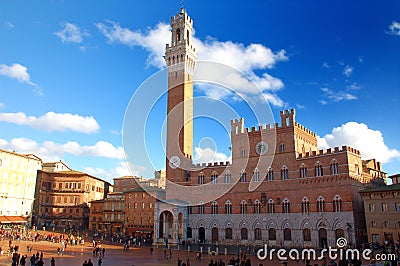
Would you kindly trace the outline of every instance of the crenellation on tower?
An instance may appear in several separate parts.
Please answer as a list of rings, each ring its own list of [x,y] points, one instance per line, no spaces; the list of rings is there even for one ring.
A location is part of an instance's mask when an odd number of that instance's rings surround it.
[[[245,133],[244,120],[244,118],[239,118],[241,119],[237,119],[231,120],[231,134],[234,135]]]

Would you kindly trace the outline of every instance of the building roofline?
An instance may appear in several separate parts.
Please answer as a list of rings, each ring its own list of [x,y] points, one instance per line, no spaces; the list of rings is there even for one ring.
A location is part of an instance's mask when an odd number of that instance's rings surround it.
[[[400,182],[399,184],[389,185],[390,186],[385,186],[374,188],[369,188],[358,192],[361,193],[365,193],[382,192],[399,191],[400,191]]]
[[[123,193],[134,192],[149,192],[147,191],[152,192],[165,192],[165,189],[160,188],[156,187],[149,186],[148,188],[147,186],[145,190],[143,187],[139,187],[132,189],[124,191]]]
[[[3,152],[18,156],[32,159],[32,157],[36,157],[34,158],[42,162],[42,159],[36,155],[31,153],[27,154],[24,154],[18,153],[14,151],[9,151],[4,149],[0,149],[1,152]]]
[[[51,172],[40,170],[37,171],[39,172],[43,172],[49,174],[55,175],[59,174],[64,175],[83,176],[87,176],[95,179],[106,183],[111,186],[113,185],[109,182],[105,180],[95,176],[91,175],[87,173],[73,170],[69,171],[63,171]]]

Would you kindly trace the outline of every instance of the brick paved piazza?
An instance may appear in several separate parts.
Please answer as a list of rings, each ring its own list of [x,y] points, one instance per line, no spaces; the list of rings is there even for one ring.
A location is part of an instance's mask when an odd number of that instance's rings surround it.
[[[212,257],[205,254],[202,255],[202,261],[195,261],[196,254],[192,252],[172,250],[172,259],[168,261],[164,259],[164,250],[155,248],[151,256],[149,248],[132,248],[127,252],[120,246],[109,245],[104,243],[102,244],[106,249],[105,256],[103,260],[102,266],[114,265],[123,266],[130,266],[171,265],[177,265],[178,257],[186,261],[190,258],[190,265],[208,265],[211,259],[216,260],[222,259],[226,264],[232,256],[225,256],[221,255]],[[35,242],[29,241],[13,241],[12,245],[18,245],[21,254],[27,254],[27,245],[33,245],[33,253],[39,252],[43,252],[45,265],[50,265],[51,256],[55,258],[57,266],[61,266],[65,265],[72,266],[80,266],[85,259],[91,259],[95,261],[94,265],[97,265],[97,259],[93,257],[91,243],[87,243],[83,246],[67,246],[64,255],[57,255],[57,249],[61,244],[44,241]],[[8,240],[2,240],[0,245],[4,252],[0,257],[0,265],[11,265],[11,256],[8,256]],[[264,265],[282,265],[277,261],[272,262],[270,261],[259,262],[254,256],[249,256],[252,265],[258,266],[261,262]],[[300,261],[299,263],[295,262],[289,262],[288,265],[306,265]]]

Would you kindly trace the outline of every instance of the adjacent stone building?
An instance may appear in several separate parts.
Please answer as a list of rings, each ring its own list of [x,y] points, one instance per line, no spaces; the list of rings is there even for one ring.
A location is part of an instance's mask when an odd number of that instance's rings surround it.
[[[140,235],[146,238],[153,238],[154,234],[154,211],[157,199],[165,199],[165,190],[160,188],[154,187],[139,187],[125,192],[125,201],[126,223],[126,231],[127,235],[139,236]]]
[[[5,216],[5,222],[9,223],[11,221],[23,222],[30,221],[32,214],[33,204],[35,196],[35,187],[37,171],[38,170],[42,169],[42,160],[33,154],[22,154],[0,149],[0,217]]]
[[[371,242],[382,244],[386,241],[394,241],[392,242],[400,241],[400,184],[398,179],[400,175],[391,176],[392,180],[392,185],[384,186],[374,187],[360,191],[364,201],[366,225],[367,225],[368,241]]]
[[[138,187],[135,181],[135,188],[127,188],[133,178],[129,177],[127,178],[114,178],[116,190],[123,190],[123,192],[117,192],[109,193],[105,199],[94,201],[91,202],[90,215],[90,229],[94,234],[98,234],[104,236],[111,236],[114,234],[130,236],[140,236],[146,238],[153,238],[154,232],[154,209],[157,199],[165,199],[165,190],[154,186],[148,186],[147,182]],[[117,184],[122,183],[122,188]]]
[[[94,200],[103,199],[109,192],[112,188],[108,182],[94,176],[82,172],[71,170],[64,164],[56,163],[48,163],[45,169],[48,171],[38,170],[37,175],[34,210],[35,214],[31,223],[39,227],[54,227],[70,229],[87,229],[89,225],[89,212],[90,202]]]

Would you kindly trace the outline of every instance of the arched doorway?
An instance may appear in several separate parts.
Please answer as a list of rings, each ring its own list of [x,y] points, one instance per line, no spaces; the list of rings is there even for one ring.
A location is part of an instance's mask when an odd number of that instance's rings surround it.
[[[198,229],[199,233],[199,241],[200,243],[204,243],[205,241],[205,228],[203,227],[201,227]]]
[[[171,212],[167,211],[163,211],[160,215],[159,220],[159,238],[170,239],[173,237],[173,215]]]
[[[212,229],[212,243],[214,243],[218,241],[218,228],[214,227]]]
[[[320,228],[318,232],[319,232],[319,244],[320,248],[326,248],[327,246],[327,230],[324,228]]]

